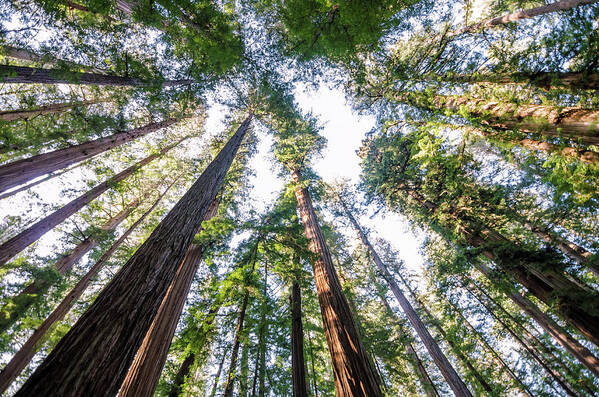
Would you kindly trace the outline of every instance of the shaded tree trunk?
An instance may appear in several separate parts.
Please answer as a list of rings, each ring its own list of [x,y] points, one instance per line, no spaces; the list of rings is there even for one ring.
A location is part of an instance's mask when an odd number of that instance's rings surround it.
[[[78,63],[55,58],[49,55],[40,55],[30,50],[22,48],[19,48],[7,45],[0,46],[0,50],[5,56],[16,59],[24,60],[24,61],[40,63],[44,65],[59,66],[64,65],[72,67],[75,69],[90,73],[105,73],[105,71],[100,69],[83,65]]]
[[[259,343],[258,347],[259,357],[259,367],[258,378],[259,382],[258,395],[260,397],[265,397],[266,393],[265,385],[266,371],[266,355],[267,345],[266,341],[268,333],[267,308],[267,304],[268,270],[268,262],[265,261],[264,266],[264,283],[263,298],[261,308],[261,315],[259,335]]]
[[[225,387],[223,397],[233,397],[233,390],[235,382],[237,365],[237,360],[240,343],[244,329],[244,324],[245,316],[249,300],[249,291],[246,291],[244,295],[238,318],[235,336],[231,353],[231,359]]]
[[[107,190],[134,173],[152,161],[160,157],[183,141],[186,137],[164,148],[158,152],[150,155],[128,168],[96,186],[82,195],[68,203],[58,210],[42,219],[31,226],[27,229],[0,245],[0,265],[4,264],[9,260],[31,244],[36,241],[46,233],[88,204]]]
[[[397,285],[393,278],[369,241],[366,235],[356,220],[347,207],[344,201],[339,197],[340,202],[344,208],[346,215],[349,219],[380,272],[389,285],[399,304],[435,363],[456,396],[471,396],[470,392],[462,380],[444,354],[418,315]]]
[[[0,120],[11,121],[22,119],[29,119],[40,115],[53,114],[58,113],[77,107],[81,107],[96,103],[105,102],[100,100],[89,100],[85,101],[75,102],[58,103],[49,105],[41,106],[37,108],[26,110],[21,109],[17,110],[0,111]]]
[[[249,342],[247,337],[244,338],[241,356],[240,365],[239,388],[238,397],[248,397],[248,389],[249,357]]]
[[[219,365],[215,378],[212,390],[210,394],[210,397],[215,397],[217,388],[220,378],[221,373],[224,365],[225,359],[227,356],[226,351],[223,351],[222,358]]]
[[[167,127],[177,122],[181,118],[171,118],[160,122],[147,124],[145,126],[122,132],[77,145],[45,153],[0,166],[0,192],[3,192],[13,187],[18,186],[38,177],[67,167],[134,140],[150,133]]]
[[[158,310],[164,297],[176,274],[177,270],[219,189],[251,122],[251,113],[194,184],[100,294],[92,305],[64,337],[15,395],[22,396],[60,394],[66,396],[92,395],[97,396],[114,396],[118,391],[130,365]]]
[[[559,11],[566,10],[583,5],[593,4],[599,1],[597,0],[564,0],[529,9],[523,10],[493,18],[466,26],[453,33],[456,36],[461,34],[480,31],[488,28],[500,26],[512,22],[516,22],[521,20],[543,15]]]
[[[307,397],[308,395],[306,380],[306,374],[304,358],[303,343],[304,339],[303,334],[302,315],[301,292],[300,286],[297,280],[294,280],[292,286],[292,292],[290,296],[291,310],[291,344],[292,366],[293,397]]]
[[[364,347],[348,303],[344,295],[335,270],[330,253],[319,225],[308,190],[300,186],[301,177],[298,170],[292,170],[292,176],[295,183],[295,193],[301,218],[304,225],[305,234],[309,241],[309,249],[320,257],[313,264],[316,287],[325,331],[332,362],[336,390],[339,397],[348,396],[356,397],[360,396],[377,397],[382,395],[369,359]]]
[[[165,296],[128,372],[119,393],[119,397],[141,397],[152,396],[157,385],[178,323],[194,277],[201,262],[205,249],[204,245],[192,244],[187,251],[186,255],[178,269],[174,279]],[[214,199],[203,221],[208,221],[216,215],[220,201],[218,197]]]
[[[480,82],[500,84],[518,84],[525,83],[543,88],[548,90],[552,88],[563,87],[571,89],[580,89],[595,90],[599,89],[599,73],[571,72],[518,72],[509,74],[503,73],[479,73],[468,75],[455,74],[440,76],[430,76],[434,79],[459,83],[475,83]]]
[[[313,383],[314,397],[318,397],[319,396],[318,391],[315,368],[314,356],[311,337],[311,333],[309,331],[308,334],[308,338],[310,355],[311,361],[312,377]]]
[[[54,310],[33,333],[7,364],[0,373],[0,393],[4,393],[9,386],[29,363],[35,354],[42,339],[51,328],[55,324],[63,319],[69,311],[72,306],[81,296],[87,288],[89,284],[119,247],[158,205],[164,196],[172,186],[172,183],[145,213],[130,227],[126,230],[123,234],[101,257],[83,277],[79,281]]]
[[[405,346],[406,353],[410,358],[415,370],[416,370],[418,377],[423,389],[428,397],[438,397],[439,394],[427,371],[425,367],[411,343],[408,342]],[[384,294],[380,295],[382,302],[388,313],[392,314],[394,313]],[[398,320],[398,325],[403,332],[403,328],[400,322]]]
[[[10,197],[16,194],[30,189],[42,183],[54,178],[62,175],[72,170],[81,166],[86,163],[81,163],[69,168],[61,170],[60,172],[56,172],[38,180],[10,191],[1,195],[0,196],[0,200]]]
[[[480,119],[482,123],[494,128],[505,129],[517,129],[521,131],[535,133],[542,135],[571,139],[586,145],[599,145],[599,110],[587,109],[576,107],[560,107],[530,104],[516,104],[504,102],[499,102],[465,96],[447,96],[439,95],[429,98],[417,93],[396,95],[396,100],[416,106],[432,110],[446,110],[452,112],[464,112],[471,117]]]
[[[26,286],[22,291],[12,298],[10,304],[2,308],[3,315],[0,319],[0,332],[4,332],[22,316],[25,312],[35,301],[36,296],[44,292],[53,283],[44,279],[34,279],[33,282]],[[96,237],[90,236],[77,245],[71,252],[58,260],[53,267],[59,275],[64,275],[71,271],[74,265],[86,254],[98,245]],[[139,197],[129,204],[122,210],[102,225],[99,229],[103,231],[115,230],[117,226],[127,218],[133,210],[139,206],[145,197]]]
[[[166,87],[193,84],[194,80],[185,79],[181,80],[157,80],[151,81],[128,77],[124,77],[113,75],[64,71],[60,70],[14,66],[0,65],[0,81],[4,83],[39,84],[72,84],[93,85],[124,86],[143,87],[162,86]]]

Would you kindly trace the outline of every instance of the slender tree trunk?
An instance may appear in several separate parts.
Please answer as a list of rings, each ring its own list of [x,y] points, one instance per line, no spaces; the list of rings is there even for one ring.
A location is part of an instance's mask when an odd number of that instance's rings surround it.
[[[90,73],[105,73],[105,71],[97,68],[91,67],[73,62],[55,58],[48,55],[40,55],[30,50],[6,45],[2,45],[0,48],[0,52],[6,56],[12,58],[32,62],[40,63],[46,65],[57,66],[66,65],[74,68],[74,69]]]
[[[221,373],[224,365],[225,360],[227,356],[227,350],[223,351],[222,358],[219,365],[215,378],[212,390],[210,394],[210,397],[215,397],[217,388],[220,378]]]
[[[71,84],[94,85],[121,86],[143,87],[160,86],[166,87],[192,84],[195,80],[157,80],[151,81],[134,78],[103,74],[72,72],[51,69],[35,68],[16,66],[0,65],[0,81],[4,83],[43,84]]]
[[[249,342],[247,337],[245,337],[243,343],[240,364],[240,369],[239,386],[239,390],[238,397],[248,397],[248,380],[249,366],[248,362],[249,360]]]
[[[31,244],[36,241],[46,233],[88,204],[107,190],[134,173],[155,159],[160,157],[179,144],[183,139],[175,143],[166,147],[158,152],[150,155],[135,164],[96,186],[82,195],[68,203],[58,210],[44,218],[9,240],[0,245],[0,266],[5,263]]]
[[[43,279],[34,279],[33,282],[26,286],[22,291],[12,298],[10,304],[5,306],[2,310],[3,314],[0,320],[0,332],[5,332],[14,322],[18,320],[35,301],[36,296],[44,292],[51,284],[51,282]],[[64,256],[54,264],[54,268],[59,275],[64,275],[72,270],[73,266],[88,252],[97,246],[98,242],[93,236],[88,237],[75,247],[69,254]],[[113,230],[130,215],[131,212],[142,202],[145,197],[140,197],[131,202],[122,210],[102,225],[99,229],[103,231]]]
[[[418,378],[421,384],[423,389],[428,397],[438,397],[439,394],[426,369],[419,357],[416,351],[413,347],[411,343],[408,342],[405,347],[406,352],[409,358],[410,357],[416,371],[418,375]],[[389,314],[393,315],[394,313],[384,294],[380,296],[384,306]],[[402,333],[404,333],[403,328],[400,322],[398,320],[398,325]]]
[[[540,151],[551,154],[555,153],[565,157],[576,159],[582,162],[593,164],[599,164],[599,153],[590,150],[580,149],[573,147],[563,147],[559,145],[547,142],[526,138],[523,139],[511,137],[503,132],[493,133],[476,128],[470,128],[469,131],[475,135],[485,138],[497,139],[504,142],[508,142],[512,144],[521,146],[529,150]]]
[[[43,396],[53,394],[68,396],[90,395],[97,396],[114,396],[118,391],[130,365],[153,320],[185,254],[202,222],[222,183],[252,119],[251,113],[237,131],[190,189],[174,207],[97,298],[93,304],[64,337],[18,392],[16,396]]]
[[[240,343],[242,336],[244,324],[245,316],[249,300],[249,291],[246,291],[244,295],[238,318],[236,331],[233,346],[231,353],[231,360],[224,392],[222,397],[232,397],[235,382],[237,365],[237,360]]]
[[[38,345],[42,339],[51,328],[55,324],[63,319],[69,311],[72,306],[81,296],[87,288],[92,279],[95,277],[118,248],[157,206],[172,185],[172,183],[165,191],[145,213],[130,227],[126,230],[123,234],[101,257],[94,265],[80,280],[53,311],[34,332],[13,357],[0,373],[0,393],[4,393],[11,384],[29,363],[40,346]]]
[[[155,388],[159,381],[162,370],[166,361],[170,346],[194,277],[201,262],[206,246],[196,244],[192,244],[187,251],[184,259],[178,269],[176,274],[146,335],[127,374],[119,393],[119,397],[140,397],[153,396]],[[218,197],[214,199],[203,221],[208,221],[216,215],[220,201]]]
[[[81,107],[96,103],[103,102],[99,100],[88,100],[86,101],[59,103],[42,106],[34,109],[26,110],[21,109],[17,110],[0,111],[0,120],[7,121],[12,121],[22,119],[29,119],[41,115],[60,113],[67,110],[77,107]]]
[[[548,90],[552,88],[563,87],[571,89],[580,89],[595,90],[599,89],[599,73],[571,72],[517,72],[509,74],[502,73],[462,75],[431,76],[431,79],[461,83],[475,83],[480,82],[500,84],[518,84],[525,83],[543,88]]]
[[[314,397],[318,397],[319,396],[318,391],[317,381],[315,367],[314,356],[311,337],[311,332],[308,332],[308,337],[309,347],[311,362],[312,376],[314,393]]]
[[[38,180],[10,191],[1,195],[0,196],[0,200],[10,197],[16,194],[30,189],[42,183],[54,178],[62,175],[66,173],[87,163],[88,162],[84,162],[69,168],[61,170],[60,172],[56,172]]]
[[[433,110],[447,110],[453,112],[465,112],[472,117],[480,118],[481,122],[495,128],[504,129],[516,128],[525,132],[530,132],[553,137],[561,137],[571,139],[586,145],[599,145],[599,110],[587,109],[576,107],[560,107],[530,104],[515,104],[504,102],[499,102],[465,96],[448,96],[438,95],[430,99],[418,94],[400,94],[395,97],[398,101]]]
[[[291,306],[292,327],[291,334],[292,375],[293,391],[293,397],[308,397],[303,347],[303,334],[302,315],[301,292],[300,286],[296,278],[292,285],[292,292],[290,296]]]
[[[491,354],[495,360],[508,374],[516,384],[521,393],[530,397],[534,397],[534,396],[526,385],[522,381],[511,369],[495,349],[487,342],[485,338],[470,322],[464,315],[459,307],[444,294],[443,293],[444,300],[447,301],[458,315],[467,328],[471,330],[484,345]]]
[[[5,191],[13,187],[18,186],[38,177],[67,167],[134,140],[150,133],[167,127],[177,122],[181,118],[171,118],[160,122],[147,124],[145,126],[122,132],[77,145],[54,151],[45,153],[0,166],[0,193]]]
[[[359,236],[383,277],[387,282],[401,307],[435,363],[456,396],[471,396],[470,392],[465,384],[446,357],[418,315],[397,285],[393,278],[372,246],[364,232],[341,198],[340,196],[339,199],[343,206],[346,214]]]
[[[518,293],[512,291],[508,293],[509,298],[535,321],[563,347],[575,357],[587,368],[599,378],[599,359],[594,356],[592,352],[581,344],[546,314],[539,309],[533,302]],[[493,283],[492,272],[486,265],[481,263],[476,267]]]
[[[259,381],[258,396],[261,397],[265,397],[266,393],[265,385],[266,369],[266,356],[267,346],[266,341],[268,333],[267,308],[267,304],[268,270],[268,262],[265,261],[264,266],[264,282],[263,299],[261,307],[261,316],[259,342],[259,372],[258,377]]]
[[[336,389],[338,397],[357,396],[380,397],[382,394],[369,359],[364,347],[348,303],[344,295],[335,270],[330,253],[319,225],[308,190],[300,186],[300,175],[298,170],[292,170],[292,176],[295,183],[295,194],[306,236],[310,242],[309,249],[320,257],[313,263],[315,280],[325,332],[332,361]]]
[[[509,332],[512,336],[533,358],[560,386],[568,395],[575,397],[580,397],[581,395],[576,390],[572,389],[565,379],[558,373],[551,368],[543,359],[539,352],[517,333],[486,304],[476,295],[471,293],[472,296],[485,308],[487,312]]]
[[[592,4],[598,2],[598,0],[562,0],[542,6],[507,14],[469,25],[460,29],[453,33],[454,37],[462,34],[481,31],[486,29],[503,25],[512,22],[516,22],[521,20],[535,17],[559,11],[570,9],[578,6]]]
[[[572,372],[572,371],[567,365],[563,363],[561,359],[556,356],[551,349],[546,346],[519,321],[515,318],[499,303],[486,291],[475,283],[472,282],[473,287],[488,299],[497,308],[509,318],[512,322],[518,328],[532,341],[532,345],[536,345],[550,355],[549,360],[557,364],[561,369],[561,370],[570,375],[572,379],[575,379],[578,375]],[[586,381],[581,379],[579,383],[592,395],[595,393],[594,386],[588,386]],[[474,295],[474,291],[462,280],[461,285],[468,290],[470,294]],[[481,300],[477,296],[477,300]]]

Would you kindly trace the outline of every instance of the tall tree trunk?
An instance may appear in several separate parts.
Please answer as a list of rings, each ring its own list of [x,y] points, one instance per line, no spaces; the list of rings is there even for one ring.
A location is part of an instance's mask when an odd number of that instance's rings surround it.
[[[431,79],[461,83],[475,83],[480,82],[500,84],[518,84],[525,83],[547,89],[559,87],[563,87],[571,89],[582,89],[595,90],[599,89],[599,73],[573,72],[517,72],[508,74],[504,73],[480,73],[464,75],[457,74],[438,76],[431,76]]]
[[[551,349],[546,346],[519,321],[499,303],[486,291],[475,283],[472,282],[473,287],[483,295],[508,318],[512,321],[512,323],[526,335],[528,339],[532,341],[532,345],[536,345],[550,356],[549,361],[558,365],[562,369],[556,371],[562,371],[569,374],[572,379],[575,379],[578,375],[573,372],[562,360],[555,355]],[[595,393],[594,386],[588,386],[586,381],[581,380],[578,383],[583,387],[592,395]],[[474,291],[462,280],[462,287],[468,290],[470,294],[474,295]],[[476,297],[479,302],[481,297]]]
[[[144,87],[161,86],[166,87],[193,84],[194,80],[185,79],[183,80],[157,80],[151,81],[134,78],[103,74],[73,72],[58,70],[17,66],[0,65],[0,81],[4,83],[43,84],[71,84],[94,85],[121,86]]]
[[[567,381],[557,372],[552,369],[543,359],[540,353],[515,331],[502,319],[485,303],[476,295],[471,293],[471,294],[486,310],[490,315],[506,329],[509,333],[533,358],[560,386],[568,395],[575,397],[580,397],[581,395],[569,385]]]
[[[192,244],[187,251],[184,259],[178,269],[176,274],[144,339],[124,381],[119,393],[119,397],[141,397],[152,396],[157,385],[180,317],[194,277],[201,262],[205,249],[205,245]],[[203,221],[208,221],[216,215],[220,201],[218,197],[214,199]]]
[[[16,194],[30,189],[42,183],[54,178],[62,175],[66,173],[87,163],[88,162],[83,162],[85,163],[80,163],[72,167],[51,174],[43,178],[37,180],[31,183],[22,186],[17,189],[15,189],[1,195],[0,196],[0,200],[10,197]]]
[[[449,96],[437,95],[432,98],[428,98],[418,94],[400,94],[395,97],[398,101],[433,110],[447,110],[453,112],[465,112],[472,117],[480,118],[481,122],[495,128],[504,129],[515,128],[525,132],[530,132],[548,136],[568,138],[586,145],[599,145],[599,110],[587,109],[576,107],[563,107],[529,104],[515,104],[504,102],[499,102],[465,96]]]
[[[40,55],[30,50],[23,48],[19,48],[7,45],[2,45],[0,48],[0,52],[4,55],[11,58],[32,62],[40,63],[43,65],[59,66],[66,65],[78,70],[90,73],[105,73],[105,71],[100,69],[61,59],[57,59],[49,55]]]
[[[160,157],[179,144],[186,137],[164,148],[158,152],[150,155],[135,164],[96,186],[82,195],[68,203],[58,210],[42,219],[31,226],[27,229],[0,245],[0,265],[4,264],[9,260],[31,244],[36,241],[46,233],[88,204],[107,190],[134,173],[155,159]]]
[[[389,285],[399,304],[437,366],[456,396],[473,396],[446,357],[418,315],[397,285],[393,278],[369,241],[365,233],[347,207],[344,201],[339,197],[340,202],[344,208],[346,215],[359,235],[362,242],[367,249],[380,272]]]
[[[214,382],[212,390],[210,394],[210,397],[215,397],[217,388],[226,357],[227,357],[227,350],[223,351],[222,356],[217,372],[215,376]]]
[[[304,225],[305,234],[309,241],[309,249],[320,257],[313,264],[316,287],[326,336],[332,361],[336,390],[338,397],[350,396],[380,397],[382,394],[369,359],[364,347],[348,303],[344,295],[335,270],[330,253],[319,225],[308,190],[300,186],[301,178],[298,170],[292,170],[292,176],[295,183],[295,193],[301,218]]]
[[[59,103],[42,106],[33,109],[25,110],[21,109],[17,110],[0,111],[0,120],[7,121],[12,121],[22,119],[29,119],[40,115],[53,114],[58,113],[77,107],[81,107],[102,102],[101,100],[85,100],[87,101],[71,102]]]
[[[39,347],[38,345],[42,339],[51,328],[55,324],[63,319],[69,311],[72,306],[81,296],[87,288],[92,279],[95,277],[118,248],[158,205],[164,196],[176,181],[176,179],[159,197],[149,209],[132,225],[123,234],[101,257],[92,267],[80,280],[53,311],[34,332],[12,358],[10,362],[5,366],[0,374],[0,393],[4,393],[10,385],[28,364],[31,360]]]
[[[264,261],[264,281],[263,298],[261,308],[261,317],[259,335],[258,351],[259,353],[259,367],[258,378],[259,382],[258,395],[260,397],[265,397],[266,395],[265,381],[266,375],[266,357],[267,345],[266,341],[268,333],[267,308],[267,301],[268,293],[267,295],[268,279],[268,262]]]
[[[249,300],[249,291],[246,291],[244,295],[238,318],[235,336],[231,353],[231,359],[225,387],[223,397],[232,397],[235,382],[237,366],[237,360],[239,348],[243,331],[244,333],[244,324],[245,316]]]
[[[305,366],[303,348],[303,334],[302,315],[301,292],[300,286],[296,277],[293,282],[292,287],[292,292],[290,296],[292,328],[291,333],[292,376],[293,390],[293,397],[308,397]]]
[[[239,381],[239,388],[238,397],[248,397],[248,389],[249,361],[249,341],[247,337],[243,341],[239,372],[240,372]]]
[[[477,32],[489,28],[500,26],[512,22],[516,22],[522,20],[555,12],[570,9],[578,6],[592,4],[598,2],[599,0],[563,0],[545,5],[512,13],[507,14],[469,25],[460,29],[453,33],[454,37],[466,33]]]
[[[473,332],[491,354],[495,360],[508,374],[517,385],[518,388],[522,394],[530,397],[534,397],[534,396],[526,385],[522,381],[511,369],[495,349],[487,342],[485,337],[475,328],[465,316],[457,305],[447,296],[443,294],[444,300],[448,302],[453,309],[458,315],[467,328]]]
[[[44,292],[51,284],[51,282],[43,279],[34,279],[33,282],[26,286],[22,291],[12,298],[10,304],[2,308],[3,315],[0,318],[0,332],[5,332],[14,322],[18,320],[35,301],[35,297]],[[53,266],[56,271],[59,275],[64,275],[72,270],[72,268],[85,254],[97,246],[98,240],[92,236],[87,238],[80,243],[68,254],[59,259]],[[99,227],[103,231],[115,230],[117,226],[127,218],[133,210],[139,206],[145,197],[139,197],[130,203],[122,210]],[[149,191],[143,196],[148,196]]]
[[[190,189],[174,207],[97,298],[93,304],[63,338],[17,393],[16,396],[60,394],[65,396],[93,395],[98,396],[114,396],[118,391],[130,365],[149,328],[174,277],[176,272],[219,189],[253,117],[251,113]]]
[[[405,346],[406,353],[410,358],[415,370],[416,370],[418,377],[423,389],[428,397],[438,397],[439,394],[426,369],[418,355],[416,351],[409,341]],[[380,297],[382,301],[384,306],[389,314],[394,314],[394,313],[384,294],[381,294]],[[404,332],[401,324],[398,320],[398,324],[400,331]]]
[[[314,356],[311,337],[311,332],[308,332],[308,339],[311,362],[312,376],[313,383],[314,397],[318,397],[319,396],[317,383],[316,376]]]
[[[539,309],[533,302],[516,292],[513,291],[508,293],[509,298],[547,332],[553,337],[555,341],[563,347],[575,357],[596,376],[599,377],[599,360],[589,349],[585,347],[573,337],[550,317]],[[485,265],[481,263],[476,267],[493,283],[492,271]]]
[[[14,187],[25,183],[40,176],[62,169],[134,140],[150,133],[167,127],[177,122],[181,118],[171,118],[157,123],[151,123],[144,126],[73,146],[45,153],[0,166],[0,193]]]
[[[554,153],[566,157],[576,159],[582,162],[593,164],[599,164],[599,153],[590,150],[580,149],[573,147],[565,147],[552,143],[526,138],[515,138],[501,131],[493,133],[476,128],[469,128],[469,131],[474,135],[487,139],[497,139],[503,142],[508,142],[512,144],[521,146],[529,150],[540,151],[551,154]]]

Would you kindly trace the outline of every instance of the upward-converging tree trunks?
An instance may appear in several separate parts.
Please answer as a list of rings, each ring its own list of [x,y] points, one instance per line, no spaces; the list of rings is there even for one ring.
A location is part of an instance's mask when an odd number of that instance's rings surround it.
[[[74,396],[86,395],[101,396],[113,396],[117,393],[136,354],[191,243],[219,189],[243,139],[247,132],[252,118],[251,113],[190,189],[161,222],[143,244],[99,295],[92,305],[40,365],[15,396],[47,396],[51,395]]]
[[[37,240],[46,233],[98,197],[107,190],[128,177],[155,159],[160,157],[179,144],[182,140],[188,138],[183,138],[174,143],[147,157],[135,164],[96,186],[82,195],[68,203],[58,210],[42,219],[14,237],[3,243],[0,247],[0,265],[5,263],[24,249]]]
[[[167,357],[168,351],[173,337],[195,274],[202,259],[205,247],[198,244],[192,244],[184,258],[171,285],[168,290],[150,328],[143,341],[141,346],[120,390],[119,397],[134,397],[151,396],[154,392]],[[206,222],[216,215],[220,199],[216,197],[205,217]]]
[[[357,222],[341,198],[339,199],[344,208],[346,215],[358,233],[364,245],[367,249],[380,272],[388,283],[398,302],[441,372],[456,396],[471,396],[471,393],[430,334],[418,315],[395,282],[375,250],[368,240],[366,235]]]
[[[0,193],[13,187],[20,185],[40,176],[65,168],[71,165],[88,159],[96,155],[134,140],[140,137],[150,133],[169,126],[180,120],[180,118],[170,118],[160,122],[151,123],[144,126],[127,131],[119,132],[115,134],[95,140],[31,157],[0,166]]]
[[[319,257],[313,264],[316,287],[327,341],[331,357],[337,395],[341,397],[380,397],[382,394],[369,358],[364,347],[348,303],[344,295],[327,246],[313,207],[310,195],[306,188],[301,186],[302,181],[299,170],[292,170],[292,175],[295,186],[294,190],[306,236],[310,242],[309,249]]]

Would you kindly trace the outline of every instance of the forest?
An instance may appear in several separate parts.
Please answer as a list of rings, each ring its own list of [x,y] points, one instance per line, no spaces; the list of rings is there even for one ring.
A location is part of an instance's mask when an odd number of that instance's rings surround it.
[[[0,394],[7,396],[205,397],[562,396],[599,396],[599,0],[0,0]]]

